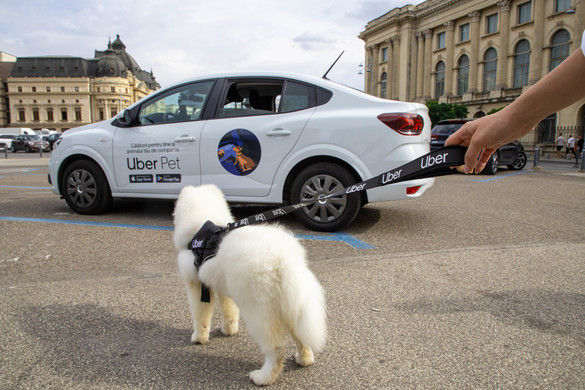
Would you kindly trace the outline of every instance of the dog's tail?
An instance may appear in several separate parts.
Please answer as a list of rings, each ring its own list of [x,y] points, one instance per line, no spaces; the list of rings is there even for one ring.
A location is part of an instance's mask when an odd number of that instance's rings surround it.
[[[325,345],[327,335],[325,298],[323,288],[309,269],[296,270],[305,274],[303,275],[291,275],[283,281],[284,298],[288,302],[284,302],[285,310],[284,315],[289,317],[288,319],[290,330],[303,345],[310,348],[315,352],[321,351]]]

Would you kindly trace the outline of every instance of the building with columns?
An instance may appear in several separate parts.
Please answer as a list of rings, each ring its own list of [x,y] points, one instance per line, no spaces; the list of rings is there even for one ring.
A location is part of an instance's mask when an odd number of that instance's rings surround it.
[[[467,106],[471,117],[485,116],[490,110],[504,107],[556,66],[581,45],[581,38],[585,25],[585,3],[569,0],[429,0],[422,3],[396,8],[369,22],[359,36],[365,43],[365,92],[384,98],[425,103],[430,100]],[[546,144],[554,141],[558,126],[583,126],[585,122],[585,99],[547,118],[536,132],[524,142]]]
[[[126,47],[118,35],[114,42],[109,42],[105,51],[96,50],[93,59],[67,56],[19,57],[11,64],[11,71],[5,82],[7,89],[5,99],[7,108],[7,122],[3,127],[27,127],[35,130],[46,129],[60,131],[111,118],[119,112],[160,87],[152,73],[141,69],[132,56],[126,51]]]

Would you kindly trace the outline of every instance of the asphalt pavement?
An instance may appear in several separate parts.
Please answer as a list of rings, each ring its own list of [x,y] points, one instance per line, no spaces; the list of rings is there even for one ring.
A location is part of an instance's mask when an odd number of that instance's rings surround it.
[[[496,176],[457,174],[436,179],[436,184],[418,199],[366,205],[352,225],[336,234],[310,232],[289,215],[279,222],[296,233],[307,250],[309,265],[327,292],[329,342],[312,367],[298,368],[294,362],[294,343],[289,339],[285,367],[272,389],[585,389],[585,176],[568,161],[541,161],[540,169],[500,170]],[[81,216],[70,211],[64,201],[51,193],[46,179],[48,157],[18,153],[0,161],[0,390],[15,389],[238,389],[255,388],[246,375],[261,366],[264,360],[242,321],[239,335],[223,337],[214,318],[209,345],[193,345],[189,341],[192,330],[184,289],[177,274],[172,235],[172,202],[120,200],[111,212],[97,216]],[[247,207],[233,209],[237,218],[253,214],[255,210]]]

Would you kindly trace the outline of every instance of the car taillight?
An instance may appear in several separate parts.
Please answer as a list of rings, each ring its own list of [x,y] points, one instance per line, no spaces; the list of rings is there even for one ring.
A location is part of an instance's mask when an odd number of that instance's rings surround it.
[[[423,129],[424,125],[424,121],[421,115],[411,113],[387,113],[376,116],[378,119],[393,130],[403,135],[420,135]]]
[[[431,134],[431,139],[434,140],[438,139],[439,137],[439,136],[435,134]]]
[[[406,194],[408,195],[412,195],[416,194],[421,187],[422,186],[415,186],[413,187],[408,187],[406,190]]]

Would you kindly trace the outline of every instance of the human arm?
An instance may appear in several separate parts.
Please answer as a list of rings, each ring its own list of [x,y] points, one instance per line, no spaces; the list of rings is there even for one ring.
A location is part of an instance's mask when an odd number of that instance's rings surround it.
[[[469,147],[465,157],[465,173],[481,172],[497,148],[507,143],[518,139],[527,133],[543,119],[580,99],[585,97],[585,56],[581,48],[574,52],[556,68],[531,87],[515,101],[498,112],[467,123],[447,139],[445,145],[461,145]]]

